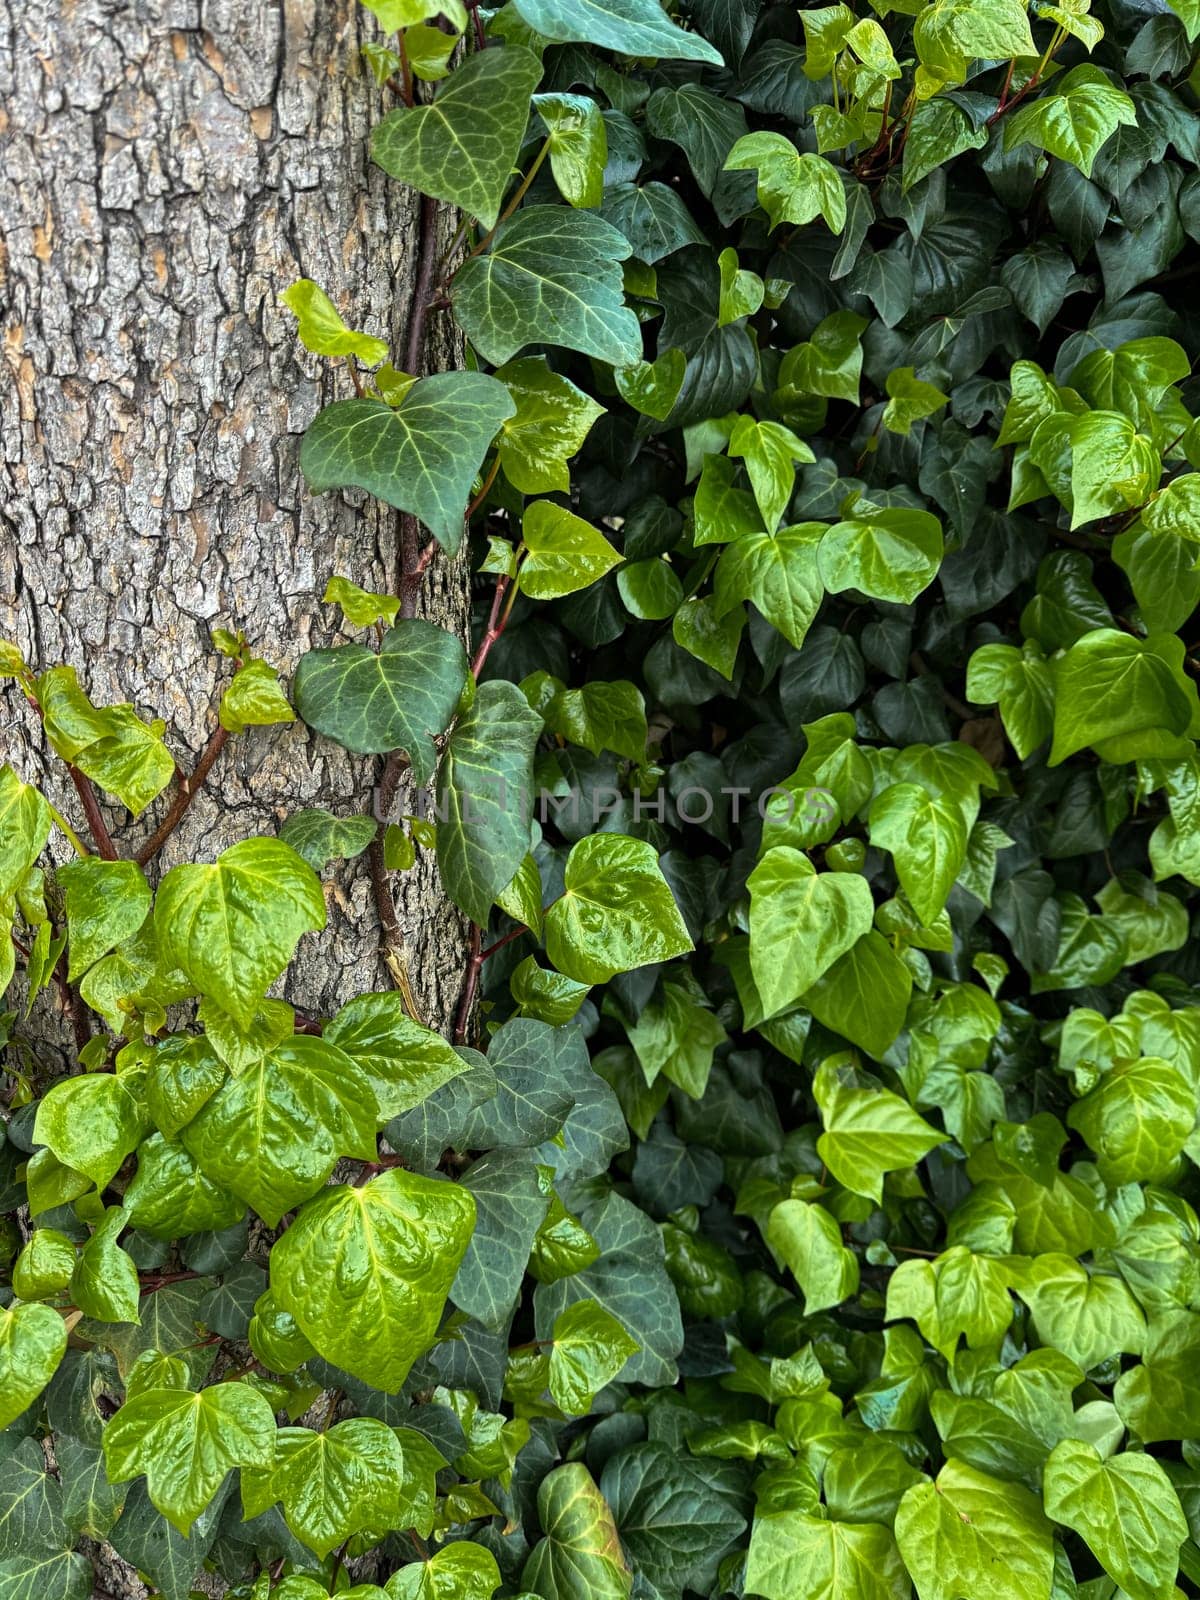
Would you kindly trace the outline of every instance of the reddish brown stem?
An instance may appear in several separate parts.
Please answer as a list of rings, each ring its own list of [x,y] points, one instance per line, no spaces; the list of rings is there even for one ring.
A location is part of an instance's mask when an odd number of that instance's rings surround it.
[[[68,769],[84,810],[96,852],[107,861],[119,860],[119,854],[114,845],[101,812],[97,795],[91,780],[75,766],[68,762]]]
[[[187,811],[229,738],[228,731],[221,725],[214,730],[191,775],[180,780],[170,808],[155,831],[136,854],[135,861],[143,867],[154,858],[169,838]]]
[[[472,672],[477,678],[486,661],[492,647],[503,632],[507,621],[508,612],[501,612],[504,598],[511,581],[507,574],[501,574],[497,579],[495,592],[486,630],[472,662]]]
[[[529,931],[525,926],[521,925],[498,940],[481,952],[480,962],[484,962],[501,949],[524,935]]]
[[[477,990],[483,958],[481,946],[481,929],[476,925],[472,925],[470,940],[470,953],[454,1029],[454,1043],[460,1045],[466,1042]]]

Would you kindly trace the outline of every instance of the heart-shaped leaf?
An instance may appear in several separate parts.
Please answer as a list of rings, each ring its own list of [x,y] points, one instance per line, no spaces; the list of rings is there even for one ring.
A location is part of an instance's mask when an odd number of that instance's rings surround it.
[[[27,1409],[53,1376],[66,1350],[67,1337],[65,1325],[60,1314],[50,1307],[36,1303],[17,1305],[0,1313],[0,1428],[6,1428]]]
[[[339,401],[321,411],[305,435],[299,460],[309,487],[315,494],[336,488],[357,487],[420,519],[451,555],[461,543],[465,510],[472,485],[489,444],[515,408],[504,384],[482,373],[446,373],[419,380],[410,387],[397,408],[368,398]]]
[[[357,643],[309,652],[299,663],[293,684],[294,701],[305,723],[357,754],[380,754],[399,749],[406,751],[416,780],[423,785],[431,777],[436,757],[432,737],[447,728],[466,680],[467,657],[460,639],[422,619],[403,619],[386,633],[379,653]]]

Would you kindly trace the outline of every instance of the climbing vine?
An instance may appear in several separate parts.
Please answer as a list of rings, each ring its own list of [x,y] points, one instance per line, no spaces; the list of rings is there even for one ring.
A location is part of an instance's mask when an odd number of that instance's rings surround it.
[[[416,287],[401,347],[347,324],[316,281],[285,293],[303,347],[333,362],[345,390],[308,427],[299,460],[310,493],[366,492],[398,511],[393,594],[326,574],[343,642],[304,654],[288,686],[245,634],[213,633],[229,669],[213,735],[190,773],[132,706],[95,706],[70,666],[0,657],[78,794],[73,818],[0,768],[0,983],[21,975],[2,1023],[8,1104],[0,1161],[7,1288],[0,1319],[0,1600],[87,1600],[104,1540],[169,1600],[186,1600],[202,1570],[248,1600],[685,1600],[1072,1600],[1200,1593],[1200,974],[1192,938],[1200,873],[1200,434],[1193,248],[1200,242],[1197,0],[885,0],[802,8],[760,0],[365,1],[378,26],[363,58],[382,100],[371,158],[414,194]],[[295,811],[277,831],[156,875],[157,857],[231,738],[297,719],[362,760],[358,812]],[[391,986],[313,1018],[271,993],[326,918],[324,884],[368,872]],[[469,927],[458,1008],[442,1034],[413,1000],[419,946],[396,914],[395,882],[428,852]],[[469,642],[423,617],[423,589],[442,562],[469,563],[476,608]],[[52,1077],[24,1020],[42,990],[70,1021],[75,1061]],[[466,341],[464,371],[430,371],[429,334],[440,318]],[[53,869],[43,851],[57,830],[76,858]],[[109,830],[106,805],[158,823]]]

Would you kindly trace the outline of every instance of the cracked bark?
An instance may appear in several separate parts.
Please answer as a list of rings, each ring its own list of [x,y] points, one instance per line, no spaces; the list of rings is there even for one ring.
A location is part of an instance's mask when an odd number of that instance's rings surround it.
[[[416,197],[369,165],[366,136],[386,107],[358,52],[373,19],[347,0],[0,0],[0,324],[0,631],[18,642],[36,670],[67,661],[98,703],[130,700],[144,717],[163,716],[178,763],[189,771],[212,729],[227,667],[210,647],[212,627],[244,628],[252,649],[290,673],[302,651],[334,641],[334,610],[319,601],[329,575],[341,571],[366,587],[399,592],[397,517],[371,501],[306,495],[296,462],[302,433],[321,405],[352,392],[345,368],[304,355],[279,294],[300,275],[317,279],[353,325],[387,335],[401,351],[415,271]],[[320,804],[342,815],[369,809],[374,765],[295,728],[252,730],[229,743],[158,866],[205,859],[252,833],[271,833],[291,811]],[[302,944],[285,993],[321,1015],[353,993],[387,987],[364,858],[333,873],[328,930]],[[426,859],[395,881],[414,987],[428,1020],[448,1025],[462,977],[465,932]],[[78,822],[83,821],[63,764],[45,758],[35,721],[11,691],[0,709],[0,754]],[[438,555],[423,583],[422,613],[460,632],[467,626],[468,574]],[[122,854],[132,855],[168,806],[170,788],[137,823],[105,804],[105,814]],[[443,314],[431,315],[428,368],[452,364],[456,351]],[[53,996],[40,998],[29,1029],[43,1050],[60,1039]]]

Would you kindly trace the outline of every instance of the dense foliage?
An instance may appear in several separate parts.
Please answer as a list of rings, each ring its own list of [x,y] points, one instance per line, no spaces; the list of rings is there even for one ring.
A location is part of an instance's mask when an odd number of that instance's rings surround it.
[[[312,491],[366,490],[401,511],[402,592],[376,596],[331,573],[348,641],[303,657],[289,694],[241,636],[215,635],[233,667],[213,742],[138,856],[108,836],[95,787],[138,816],[176,777],[161,726],[89,701],[71,668],[2,657],[78,785],[91,843],[9,768],[0,773],[0,888],[30,992],[56,985],[74,1018],[80,1071],[51,1083],[18,1014],[7,1016],[10,1114],[1,1158],[11,1290],[0,1339],[0,1600],[85,1600],[90,1540],[107,1539],[170,1600],[185,1600],[201,1563],[253,1598],[660,1600],[747,1594],[771,1600],[1160,1600],[1200,1586],[1200,999],[1189,902],[1200,877],[1200,715],[1191,620],[1200,598],[1200,442],[1190,241],[1200,240],[1197,0],[885,0],[802,9],[750,0],[511,0],[489,13],[448,0],[368,0],[380,37],[364,54],[388,104],[372,152],[389,174],[465,215],[456,247],[435,260],[426,202],[423,291],[403,351],[347,326],[315,282],[287,293],[307,349],[348,362],[355,392],[315,418],[301,458]],[[362,815],[310,811],[150,885],[144,870],[228,737],[294,717],[365,758]],[[266,994],[326,918],[323,890],[368,852],[396,988],[311,1019]],[[396,923],[389,883],[428,850],[473,929],[454,1044],[416,1017],[408,975],[422,952]],[[477,582],[476,652],[414,612],[429,563],[459,549],[467,526]],[[426,321],[449,307],[469,342],[472,371],[422,377]],[[80,856],[54,872],[36,863],[56,825]]]

